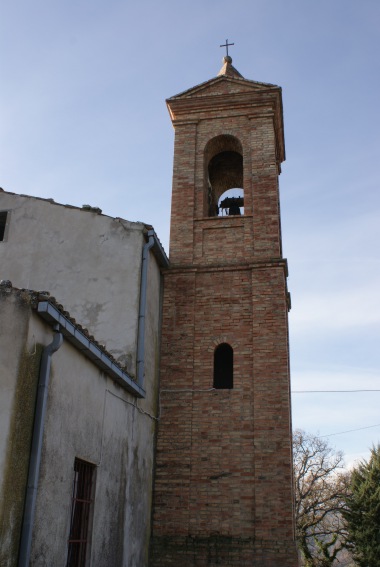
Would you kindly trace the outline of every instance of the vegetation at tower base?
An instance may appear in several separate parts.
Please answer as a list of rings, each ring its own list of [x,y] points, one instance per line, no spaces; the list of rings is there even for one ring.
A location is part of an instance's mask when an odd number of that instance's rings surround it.
[[[349,546],[347,526],[344,515],[349,484],[349,474],[343,471],[343,454],[333,450],[325,440],[297,429],[293,436],[294,475],[295,495],[296,533],[297,543],[302,556],[304,567],[328,567],[336,564],[343,565],[343,556],[348,554],[347,550]],[[348,565],[353,563],[344,563]]]
[[[380,445],[371,449],[371,456],[368,462],[363,461],[352,471],[350,486],[350,491],[346,498],[346,502],[348,509],[345,513],[348,529],[350,542],[354,545],[354,556],[358,564],[362,567],[376,567],[380,566]]]

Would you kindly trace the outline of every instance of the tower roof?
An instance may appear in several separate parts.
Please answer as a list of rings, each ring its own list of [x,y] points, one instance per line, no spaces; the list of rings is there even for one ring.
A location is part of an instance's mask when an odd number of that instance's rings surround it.
[[[228,55],[223,57],[223,65],[218,74],[218,76],[226,76],[236,78],[243,78],[243,77],[232,64],[232,58]]]
[[[232,64],[232,58],[228,55],[223,57],[223,64],[217,76],[179,93],[167,99],[167,103],[179,99],[193,97],[204,96],[209,93],[209,87],[220,82],[227,82],[234,85],[233,90],[234,92],[247,90],[276,91],[281,91],[281,88],[273,84],[250,80],[243,77],[239,72]]]
[[[249,80],[243,77],[232,65],[232,58],[227,55],[223,58],[224,64],[216,77],[188,89],[167,99],[166,102],[173,125],[186,121],[192,120],[197,121],[212,117],[226,117],[238,111],[250,118],[257,114],[273,116],[277,141],[277,155],[279,164],[285,159],[285,149],[283,127],[282,98],[281,87],[272,84]]]

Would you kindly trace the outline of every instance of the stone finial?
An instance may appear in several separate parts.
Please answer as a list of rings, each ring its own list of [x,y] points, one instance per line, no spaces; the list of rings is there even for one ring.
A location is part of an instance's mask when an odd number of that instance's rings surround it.
[[[243,78],[243,77],[237,70],[237,69],[232,66],[232,58],[228,55],[227,55],[222,58],[223,65],[218,74],[218,76],[225,76],[237,78]]]

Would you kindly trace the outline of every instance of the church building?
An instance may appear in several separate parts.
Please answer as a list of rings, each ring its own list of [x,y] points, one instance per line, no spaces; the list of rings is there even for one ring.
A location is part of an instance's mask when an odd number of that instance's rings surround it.
[[[3,567],[54,565],[70,567],[296,567],[298,563],[294,531],[288,324],[287,260],[282,256],[279,179],[285,154],[281,87],[245,79],[232,64],[228,51],[218,76],[166,100],[175,135],[169,260],[152,226],[103,215],[100,209],[87,205],[81,208],[0,190],[0,520],[0,562]]]

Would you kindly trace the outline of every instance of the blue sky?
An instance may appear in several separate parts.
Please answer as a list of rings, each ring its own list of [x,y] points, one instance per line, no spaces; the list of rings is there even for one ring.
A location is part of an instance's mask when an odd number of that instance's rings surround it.
[[[230,50],[235,66],[245,78],[281,85],[283,89],[286,153],[287,157],[280,180],[284,255],[288,257],[293,308],[290,314],[292,390],[380,390],[380,264],[379,260],[380,220],[379,170],[380,4],[377,0],[321,0],[315,3],[308,0],[196,0],[190,1],[173,0],[129,2],[122,0],[15,0],[3,4],[0,11],[1,118],[0,137],[0,185],[8,191],[52,198],[61,203],[98,205],[105,214],[153,224],[168,251],[173,141],[173,132],[164,99],[217,75],[224,51],[218,47],[227,38],[236,44]],[[293,394],[293,426],[330,437],[330,443],[345,452],[347,463],[369,455],[369,446],[380,441],[380,392]]]

